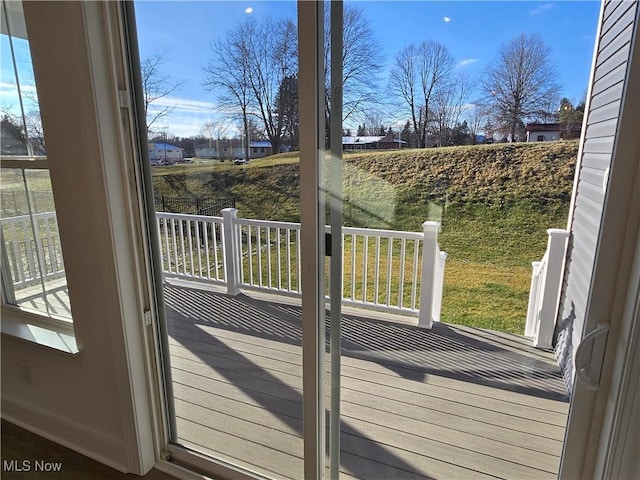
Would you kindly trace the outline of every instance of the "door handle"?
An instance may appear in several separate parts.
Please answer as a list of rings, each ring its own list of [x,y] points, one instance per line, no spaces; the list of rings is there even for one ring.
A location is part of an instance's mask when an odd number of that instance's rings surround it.
[[[595,329],[588,333],[581,341],[576,350],[574,357],[574,366],[577,378],[582,385],[589,390],[596,391],[601,387],[599,383],[602,364],[604,356],[606,341],[606,336],[610,328],[609,322],[602,322],[597,324]],[[588,345],[593,345],[591,352],[591,357],[587,363],[584,362],[588,359],[583,359]],[[605,337],[600,342],[601,337]]]

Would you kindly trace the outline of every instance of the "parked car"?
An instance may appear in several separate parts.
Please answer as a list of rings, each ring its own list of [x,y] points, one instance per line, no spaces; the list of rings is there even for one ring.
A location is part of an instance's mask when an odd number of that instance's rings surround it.
[[[246,164],[249,162],[246,159],[242,158],[238,158],[234,159],[234,164],[239,165]]]

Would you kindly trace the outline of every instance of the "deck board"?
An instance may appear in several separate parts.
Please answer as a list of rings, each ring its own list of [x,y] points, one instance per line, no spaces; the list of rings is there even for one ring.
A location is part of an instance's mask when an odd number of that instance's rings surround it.
[[[65,318],[72,318],[69,296],[65,277],[53,280],[47,280],[44,291],[41,284],[37,284],[27,287],[20,288],[14,291],[15,300],[17,305],[21,307],[33,310],[39,313],[45,313],[48,311],[54,315]]]
[[[549,353],[532,349],[522,337],[442,324],[427,332],[401,324],[347,315],[343,319],[341,410],[341,474],[346,478],[556,478],[568,407],[561,376]],[[302,383],[300,307],[246,296],[231,297],[211,291],[165,285],[171,356],[179,440],[206,453],[211,452],[276,478],[302,478]]]

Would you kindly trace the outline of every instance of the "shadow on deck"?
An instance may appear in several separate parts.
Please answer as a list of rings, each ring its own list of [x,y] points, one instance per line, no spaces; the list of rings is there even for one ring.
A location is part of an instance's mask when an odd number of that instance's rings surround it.
[[[568,407],[564,383],[551,355],[528,346],[526,340],[519,336],[438,323],[430,330],[345,313],[342,318],[342,359],[341,476],[366,478],[553,478],[557,471]],[[165,284],[164,295],[166,300],[179,436],[184,444],[248,465],[265,474],[299,479],[302,474],[302,426],[301,315],[299,306],[258,299],[247,295],[233,297],[207,290]]]
[[[341,316],[342,355],[376,362],[406,379],[422,381],[430,374],[555,400],[569,401],[561,374],[552,357],[525,345],[526,340],[519,336],[437,322],[430,331],[410,326],[346,314]],[[165,296],[172,319],[188,320],[194,323],[299,346],[302,342],[301,307],[256,299],[243,294],[234,297],[208,291],[176,287],[166,287]],[[329,335],[330,321],[327,315],[327,340]]]

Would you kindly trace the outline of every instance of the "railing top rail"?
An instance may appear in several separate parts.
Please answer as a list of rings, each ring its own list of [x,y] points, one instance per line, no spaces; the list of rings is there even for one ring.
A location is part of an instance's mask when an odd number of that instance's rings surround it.
[[[277,228],[296,229],[300,229],[300,223],[290,222],[284,222],[254,219],[236,218],[233,222],[239,225],[247,225],[265,227]]]
[[[9,217],[0,217],[0,223],[7,224],[28,221],[30,221],[31,216],[27,214],[25,215],[21,215]],[[52,212],[45,212],[35,213],[31,215],[35,220],[40,219],[56,217],[56,212],[54,211]]]
[[[38,156],[16,155],[0,155],[0,166],[4,169],[48,169],[48,161],[47,156]]]
[[[359,228],[353,227],[343,227],[342,229],[343,233],[349,234],[362,235],[386,237],[390,237],[396,239],[400,239],[419,240],[424,238],[424,234],[421,232],[416,232],[400,231],[380,229]]]
[[[396,239],[419,240],[424,238],[423,232],[414,232],[379,229],[375,229],[352,227],[342,227],[343,234],[352,235],[361,235],[376,236]],[[300,229],[300,223],[275,221],[255,219],[235,218],[234,223],[238,225],[244,225],[257,227],[291,229],[293,230]],[[169,218],[186,220],[223,222],[222,217],[215,217],[200,215],[171,213],[165,212],[156,212],[157,218]],[[326,233],[331,231],[330,226],[326,225],[325,229]]]
[[[183,220],[201,221],[205,221],[222,223],[223,220],[222,217],[207,216],[190,214],[184,214],[164,212],[156,212],[156,218],[163,218]]]

